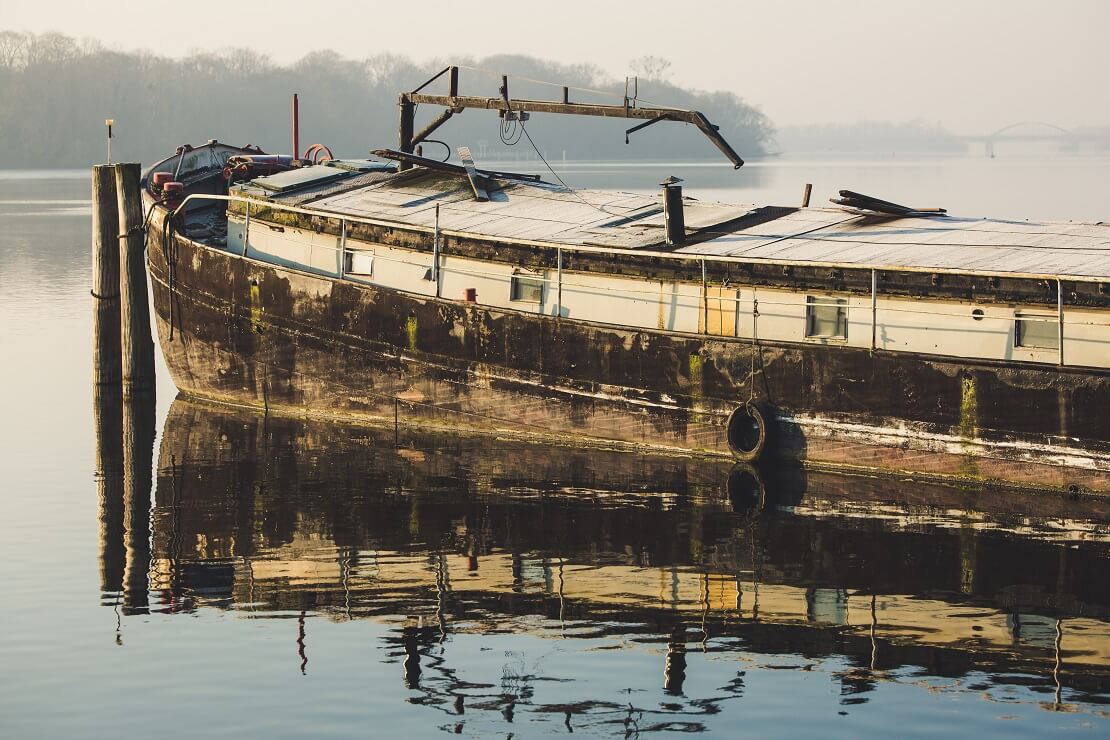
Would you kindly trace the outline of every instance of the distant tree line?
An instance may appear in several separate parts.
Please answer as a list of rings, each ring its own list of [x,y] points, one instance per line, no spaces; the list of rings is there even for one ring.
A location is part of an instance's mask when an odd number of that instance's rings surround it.
[[[397,93],[411,90],[447,64],[462,64],[461,93],[496,97],[500,78],[474,68],[510,75],[510,96],[559,99],[560,88],[528,82],[524,77],[598,91],[606,95],[571,89],[572,101],[619,102],[627,87],[590,64],[564,65],[524,56],[498,55],[483,58],[417,63],[404,56],[386,54],[353,61],[330,51],[315,52],[288,66],[275,65],[267,56],[245,48],[199,53],[178,60],[144,51],[122,52],[56,33],[33,34],[0,31],[0,168],[81,166],[105,160],[105,119],[115,119],[114,159],[150,163],[171,153],[181,143],[199,144],[213,137],[234,144],[256,144],[271,152],[288,153],[291,147],[290,99],[293,92],[300,94],[302,149],[315,142],[329,145],[337,156],[362,157],[371,149],[397,146]],[[537,148],[549,159],[714,158],[720,155],[696,129],[679,124],[660,124],[633,135],[630,146],[624,145],[624,130],[634,123],[621,119],[602,120],[537,114],[526,126]],[[641,75],[637,89],[640,100],[703,111],[743,157],[758,156],[773,147],[774,129],[765,115],[730,92],[691,92],[667,81],[669,62],[646,56],[631,64]],[[451,120],[433,136],[452,148],[465,144],[484,159],[535,158],[527,138],[506,145],[496,113],[472,110]],[[446,152],[442,146],[428,143],[424,155],[442,159]],[[418,129],[436,112],[419,110]],[[445,90],[445,79],[428,90]]]

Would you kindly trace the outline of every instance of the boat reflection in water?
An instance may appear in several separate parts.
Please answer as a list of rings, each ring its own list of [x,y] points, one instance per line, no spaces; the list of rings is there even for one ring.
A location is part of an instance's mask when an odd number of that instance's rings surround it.
[[[946,488],[796,470],[752,471],[713,461],[564,448],[257,416],[177,400],[164,429],[153,501],[149,609],[172,612],[220,609],[295,619],[299,669],[310,670],[312,619],[370,619],[386,626],[385,660],[394,663],[411,701],[450,724],[485,715],[500,723],[522,716],[568,727],[612,723],[614,729],[705,729],[723,704],[750,691],[759,668],[815,669],[829,677],[842,705],[862,704],[882,684],[900,684],[1104,716],[1110,697],[1110,525],[1110,502]],[[601,683],[564,660],[552,674],[498,651],[500,682],[468,681],[469,662],[524,637],[547,641],[558,651],[611,649],[611,675]],[[646,654],[657,667],[657,697],[630,693],[633,677],[620,675],[624,650]],[[731,680],[709,685],[695,680],[709,660],[731,661]],[[466,635],[488,635],[486,648],[460,647]],[[557,700],[544,699],[545,681],[557,683]]]

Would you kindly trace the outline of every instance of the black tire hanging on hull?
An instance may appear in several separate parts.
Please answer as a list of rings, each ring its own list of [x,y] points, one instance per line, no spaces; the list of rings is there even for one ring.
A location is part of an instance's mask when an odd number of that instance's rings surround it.
[[[770,445],[771,426],[774,416],[769,406],[762,401],[750,401],[733,410],[728,418],[726,432],[728,445],[734,457],[741,462],[754,463],[762,458]]]

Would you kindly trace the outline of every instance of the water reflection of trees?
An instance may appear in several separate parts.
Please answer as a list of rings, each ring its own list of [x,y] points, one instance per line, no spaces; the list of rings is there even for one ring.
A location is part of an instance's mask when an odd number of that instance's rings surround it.
[[[970,512],[940,522],[920,509],[921,490],[790,471],[768,474],[770,500],[761,511],[735,510],[720,482],[728,477],[728,464],[444,437],[410,436],[394,447],[394,430],[353,429],[219,412],[177,401],[164,432],[153,511],[152,553],[120,552],[119,517],[106,500],[102,563],[106,591],[125,591],[120,562],[149,560],[153,609],[182,613],[204,608],[249,610],[256,616],[297,617],[296,661],[311,672],[311,617],[380,619],[396,625],[382,647],[414,701],[444,714],[449,728],[468,711],[500,714],[508,722],[520,711],[562,718],[567,726],[610,725],[632,732],[663,728],[690,729],[744,692],[744,671],[708,696],[687,695],[690,654],[745,656],[771,662],[787,655],[802,669],[818,660],[844,664],[832,672],[844,705],[864,702],[879,683],[908,667],[939,677],[989,676],[992,687],[1014,680],[1042,687],[1062,702],[1094,702],[1110,688],[1110,634],[1105,627],[1110,589],[1102,577],[1107,547],[1097,541],[1065,546],[1048,538],[1009,535],[1011,516],[1031,530],[1037,520],[1025,509],[984,517]],[[614,639],[657,655],[662,704],[642,707],[635,696],[547,704],[535,700],[536,685],[552,679],[541,668],[507,662],[498,684],[468,683],[452,660],[452,636],[522,631],[552,639]],[[956,497],[941,504],[959,503],[965,492],[929,491],[930,495]],[[859,516],[869,506],[882,517]]]

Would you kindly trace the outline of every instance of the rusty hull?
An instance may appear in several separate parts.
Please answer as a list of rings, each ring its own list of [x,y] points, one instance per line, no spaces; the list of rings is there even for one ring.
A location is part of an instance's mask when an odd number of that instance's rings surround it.
[[[776,456],[822,467],[1015,487],[1110,492],[1110,373],[1097,370],[949,359],[842,347],[761,342],[608,326],[425,297],[306,273],[245,258],[177,236],[168,250],[152,240],[148,253],[160,343],[177,387],[187,395],[299,416],[349,418],[470,430],[585,445],[647,447],[727,457],[725,423],[728,413],[751,396],[772,403],[778,415],[773,444]],[[1083,465],[1061,464],[1060,450],[1077,452]],[[1052,445],[1052,457],[1038,450]]]

